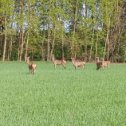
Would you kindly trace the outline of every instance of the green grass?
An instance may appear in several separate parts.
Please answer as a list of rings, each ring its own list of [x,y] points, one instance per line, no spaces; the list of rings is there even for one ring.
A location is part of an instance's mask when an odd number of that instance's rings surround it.
[[[84,70],[79,69],[75,71],[71,63],[67,64],[67,69],[63,69],[63,66],[58,66],[56,71],[51,63],[36,62],[37,66],[37,70],[35,75],[29,74],[27,66],[25,63],[13,62],[8,62],[2,63],[1,61],[0,66],[0,126],[125,126],[126,124],[126,64],[112,64],[109,69],[105,69],[97,71],[95,64],[87,64]]]

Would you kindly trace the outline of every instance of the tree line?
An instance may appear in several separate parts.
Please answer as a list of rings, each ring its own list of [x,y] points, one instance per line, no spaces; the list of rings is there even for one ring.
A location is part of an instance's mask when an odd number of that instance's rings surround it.
[[[110,60],[113,62],[125,62],[126,58],[126,0],[12,0],[1,0],[0,3],[0,58],[2,61],[9,60],[7,61],[18,60],[20,61],[25,60],[25,57],[30,56],[32,60],[44,60],[49,61],[52,54],[54,54],[57,59],[64,58],[68,60],[72,57],[76,57],[82,59],[89,62],[94,61],[98,57],[102,57],[106,60]]]

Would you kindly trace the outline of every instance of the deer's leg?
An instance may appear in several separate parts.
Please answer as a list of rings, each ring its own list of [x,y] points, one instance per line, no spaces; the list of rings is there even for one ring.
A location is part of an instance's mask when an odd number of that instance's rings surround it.
[[[29,73],[32,73],[31,69],[29,69]]]
[[[101,66],[97,64],[97,70],[98,70],[103,66]]]
[[[107,68],[109,68],[109,64],[107,64]]]
[[[33,68],[33,73],[34,75],[35,71]]]
[[[76,65],[75,67],[75,71],[77,69]]]
[[[84,65],[82,65],[82,69],[84,69]]]
[[[97,70],[101,69],[99,68],[101,67],[97,67]]]
[[[36,73],[35,72],[35,69],[32,69],[32,74]]]
[[[56,69],[56,64],[54,64],[54,68]]]
[[[31,74],[33,74],[33,70],[31,68]]]
[[[62,64],[64,68],[65,69],[66,69],[66,65],[64,64]]]

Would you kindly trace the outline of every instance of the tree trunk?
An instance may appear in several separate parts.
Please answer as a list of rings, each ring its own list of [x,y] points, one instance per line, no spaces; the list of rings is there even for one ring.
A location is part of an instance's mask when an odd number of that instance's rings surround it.
[[[50,27],[48,26],[48,41],[47,41],[47,61],[49,61],[50,60],[50,41],[51,41],[51,38],[50,38]],[[49,25],[49,24],[48,24]]]
[[[109,60],[109,31],[108,29],[107,34],[105,45],[106,47],[105,46],[106,52],[106,60]],[[105,56],[104,57],[105,59]]]
[[[95,44],[95,60],[98,54],[98,34],[97,32],[97,36]]]
[[[25,50],[25,60],[26,62],[26,58],[28,55],[28,50],[29,38],[29,33],[27,33],[27,38]]]
[[[76,25],[77,20],[77,16],[78,6],[78,1],[76,1],[75,4],[75,8],[73,9],[74,13],[73,27],[73,32],[72,39],[71,52],[72,55],[76,55],[76,50],[75,39],[76,29],[77,25],[76,27],[77,23]]]
[[[4,26],[5,28],[4,32],[5,30],[4,37],[4,43],[3,52],[3,56],[2,60],[4,63],[5,59],[6,53],[7,39],[7,25],[6,16],[5,19],[5,26]]]
[[[52,56],[52,55],[54,51],[55,42],[56,34],[56,30],[54,25],[54,29],[53,33],[54,31],[52,43],[52,47],[50,55]]]
[[[43,42],[45,41],[42,41],[41,46],[41,60],[44,61],[44,55],[43,46]]]
[[[89,63],[91,61],[92,57],[92,50],[93,46],[92,44],[90,49],[89,56]]]
[[[22,20],[21,18],[22,22],[20,30],[21,37],[20,40],[20,48],[19,59],[20,63],[22,61],[22,57],[23,51],[24,40],[23,27],[23,19],[24,5],[24,0],[21,0],[21,16]]]
[[[62,29],[62,59],[64,59],[64,40],[63,31],[63,27]]]
[[[10,42],[8,52],[8,62],[10,60],[12,51],[12,37],[11,35]]]
[[[104,59],[109,60],[109,45],[110,47],[109,43],[110,44],[109,40],[109,36],[110,32],[109,33],[110,29],[110,18],[108,19],[109,21],[107,28],[107,33],[105,43],[104,51],[103,55],[104,53],[103,57]]]

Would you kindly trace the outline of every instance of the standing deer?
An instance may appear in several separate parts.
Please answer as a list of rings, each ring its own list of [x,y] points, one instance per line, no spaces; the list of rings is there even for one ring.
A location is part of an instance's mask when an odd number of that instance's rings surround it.
[[[97,68],[95,69],[100,70],[98,69],[102,68],[102,63],[103,65],[102,61],[99,60],[99,57],[96,57],[96,66]]]
[[[64,58],[60,60],[55,59],[54,55],[52,55],[52,61],[54,65],[55,68],[55,70],[57,65],[62,65],[65,69],[66,67],[66,60],[65,62]]]
[[[33,75],[35,73],[36,67],[38,65],[34,64],[31,60],[30,62],[30,57],[26,57],[26,62],[28,65],[29,70]]]
[[[99,59],[99,57],[96,58],[96,62],[97,70],[101,69],[99,68],[104,68],[109,66],[110,62],[111,61],[104,61],[104,57],[101,62]]]
[[[87,64],[83,61],[76,60],[75,58],[70,58],[72,59],[72,63],[75,68],[75,71],[78,67],[83,68],[84,68],[84,65]]]
[[[110,63],[110,61],[104,61],[104,57],[102,60],[102,68],[108,67]]]

